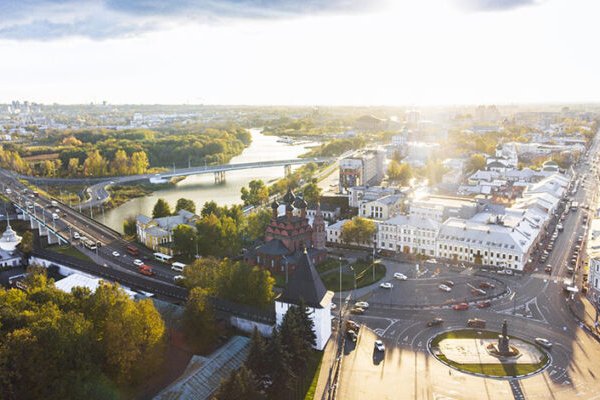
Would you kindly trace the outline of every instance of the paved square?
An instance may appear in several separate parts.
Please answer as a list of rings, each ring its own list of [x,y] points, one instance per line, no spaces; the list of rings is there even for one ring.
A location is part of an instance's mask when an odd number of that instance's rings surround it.
[[[510,344],[515,347],[520,351],[520,356],[502,361],[487,352],[486,347],[490,344],[497,343],[496,339],[443,339],[439,344],[440,352],[449,360],[461,364],[498,364],[502,363],[525,364],[536,364],[542,361],[544,355],[534,346],[517,339],[511,339]]]

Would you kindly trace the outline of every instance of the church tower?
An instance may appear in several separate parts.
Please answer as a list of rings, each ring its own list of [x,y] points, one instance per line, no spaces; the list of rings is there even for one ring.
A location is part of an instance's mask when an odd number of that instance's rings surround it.
[[[312,228],[313,234],[312,243],[313,241],[313,247],[317,249],[325,249],[326,242],[326,238],[325,223],[320,207],[320,203],[317,203],[317,208],[313,222]]]

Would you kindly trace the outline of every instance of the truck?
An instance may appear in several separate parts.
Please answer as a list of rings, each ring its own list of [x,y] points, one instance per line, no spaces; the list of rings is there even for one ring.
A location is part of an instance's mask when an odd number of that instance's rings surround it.
[[[142,275],[149,276],[153,276],[154,274],[154,273],[151,267],[147,265],[143,264],[138,267],[138,273],[139,271]]]

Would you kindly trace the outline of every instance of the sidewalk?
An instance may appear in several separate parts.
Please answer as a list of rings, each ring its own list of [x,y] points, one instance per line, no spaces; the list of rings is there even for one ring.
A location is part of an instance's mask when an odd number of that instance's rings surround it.
[[[568,307],[573,314],[579,321],[582,325],[582,328],[589,332],[592,335],[600,342],[600,330],[597,325],[595,327],[596,310],[593,304],[584,296],[580,295],[575,301],[567,301]]]

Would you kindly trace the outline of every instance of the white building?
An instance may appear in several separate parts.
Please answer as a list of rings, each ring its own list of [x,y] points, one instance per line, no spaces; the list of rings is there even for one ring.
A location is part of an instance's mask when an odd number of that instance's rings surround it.
[[[356,186],[348,188],[349,196],[349,206],[355,208],[359,208],[362,203],[376,200],[386,196],[392,195],[398,193],[397,189],[387,187],[377,186]]]
[[[478,210],[478,204],[475,200],[464,198],[445,196],[437,196],[432,195],[419,199],[412,200],[409,210],[409,215],[432,219],[440,223],[451,217],[455,217],[467,219],[476,214]]]
[[[338,220],[336,223],[327,226],[326,231],[327,243],[336,244],[342,244],[341,236],[342,228],[345,223],[349,221],[349,219]]]
[[[400,212],[404,197],[400,195],[389,195],[372,201],[361,203],[359,210],[359,216],[379,220],[386,220],[396,215]]]
[[[355,186],[368,185],[374,185],[380,183],[384,176],[384,166],[385,152],[377,150],[363,150],[350,157],[340,160],[339,165],[339,189],[341,193],[343,189]]]
[[[436,244],[436,240],[440,225],[437,221],[428,218],[400,215],[379,224],[378,231],[378,247],[383,250],[399,253],[416,254],[421,254],[431,256],[435,256]]]
[[[289,278],[288,282],[282,294],[275,301],[276,320],[277,326],[280,326],[286,313],[290,307],[296,306],[303,302],[307,308],[314,325],[314,330],[316,337],[316,350],[323,350],[331,335],[332,326],[331,323],[331,306],[334,293],[330,291],[327,291],[306,251],[301,256],[294,272]]]
[[[591,222],[588,233],[586,251],[589,261],[588,291],[587,295],[594,304],[600,303],[600,218],[594,218]]]

